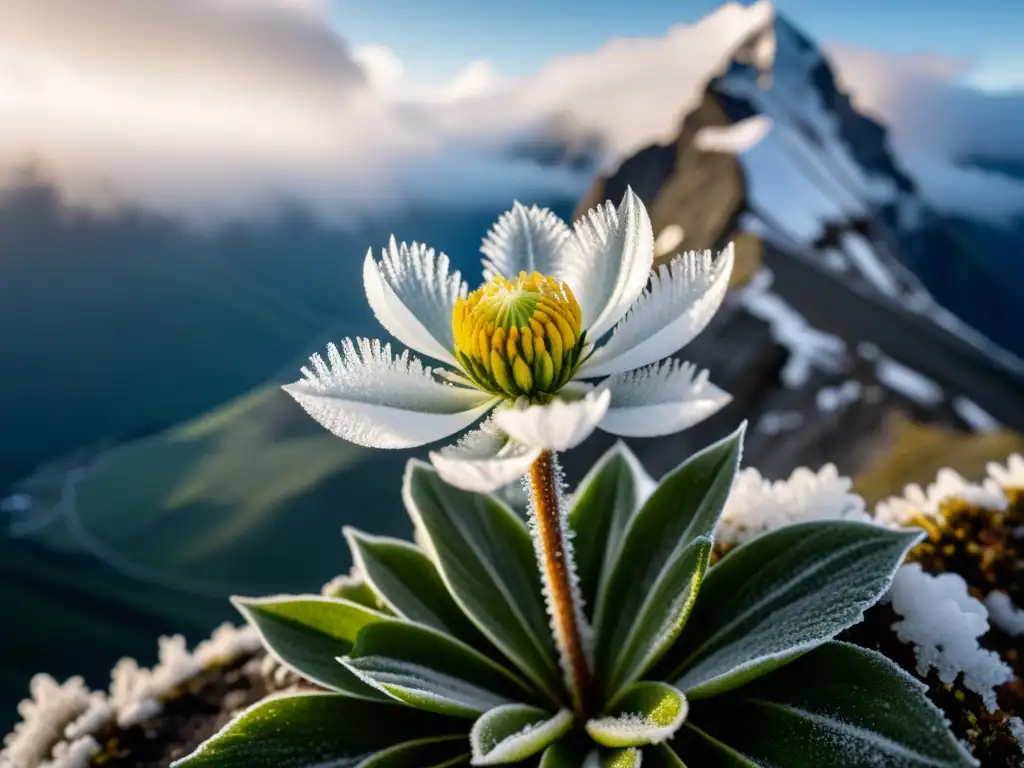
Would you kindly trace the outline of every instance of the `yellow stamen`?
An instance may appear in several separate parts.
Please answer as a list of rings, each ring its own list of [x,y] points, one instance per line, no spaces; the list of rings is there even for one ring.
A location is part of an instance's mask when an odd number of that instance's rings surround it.
[[[482,287],[456,302],[452,318],[455,352],[467,375],[485,390],[512,398],[523,396],[539,401],[557,391],[569,381],[578,368],[585,341],[579,305],[568,286],[555,278],[537,273],[522,273],[512,281],[498,275]]]

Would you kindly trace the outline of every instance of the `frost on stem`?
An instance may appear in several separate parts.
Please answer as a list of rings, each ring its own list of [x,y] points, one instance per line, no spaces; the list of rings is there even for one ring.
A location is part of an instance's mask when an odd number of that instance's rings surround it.
[[[564,494],[564,476],[554,453],[544,451],[523,480],[529,497],[529,526],[538,560],[546,605],[564,676],[578,710],[585,711],[589,704],[592,651],[591,631],[584,614],[582,596],[572,548],[572,533],[569,527]]]

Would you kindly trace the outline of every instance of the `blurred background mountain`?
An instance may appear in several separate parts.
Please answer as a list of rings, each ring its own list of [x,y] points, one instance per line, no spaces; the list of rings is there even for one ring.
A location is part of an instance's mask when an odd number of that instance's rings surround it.
[[[554,58],[531,75],[506,80],[476,61],[444,87],[411,91],[403,85],[400,60],[380,45],[348,51],[324,2],[260,0],[246,10],[213,0],[97,0],[87,14],[69,0],[14,5],[0,0],[0,431],[0,602],[8,619],[0,632],[0,721],[11,719],[33,671],[82,675],[99,688],[120,655],[152,662],[155,634],[184,632],[192,642],[232,613],[226,595],[310,591],[349,567],[339,533],[343,523],[409,536],[396,484],[410,452],[370,452],[330,437],[279,391],[313,352],[346,335],[379,335],[363,296],[360,265],[366,250],[396,239],[424,241],[447,253],[472,283],[477,278],[480,239],[513,197],[547,206],[568,219],[632,186],[650,209],[662,262],[681,249],[738,248],[733,293],[711,327],[684,352],[736,398],[727,409],[688,433],[631,444],[655,476],[744,419],[751,421],[745,461],[771,479],[834,461],[872,503],[951,465],[969,477],[1024,445],[1024,148],[1019,141],[1024,95],[983,91],[953,82],[956,65],[822,45],[767,3],[728,5],[660,36],[614,40],[590,53]],[[567,458],[571,482],[611,443],[597,436]],[[142,46],[155,35],[169,43],[153,56]]]

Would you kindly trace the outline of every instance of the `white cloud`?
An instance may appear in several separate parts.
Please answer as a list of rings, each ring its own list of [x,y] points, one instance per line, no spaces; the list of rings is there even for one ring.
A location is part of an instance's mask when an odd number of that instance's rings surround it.
[[[1024,124],[1024,91],[988,92],[962,84],[971,80],[973,70],[967,62],[934,55],[896,56],[830,43],[824,48],[837,71],[841,86],[849,91],[855,106],[889,126],[892,145],[919,183],[923,193],[942,210],[997,220],[1024,215],[1024,184],[1007,176],[960,165],[959,160],[970,155],[1004,159],[1024,159],[1021,128]]]
[[[332,28],[321,0],[0,0],[0,177],[30,160],[50,174],[67,200],[91,205],[129,204],[204,219],[260,214],[287,199],[304,203],[316,214],[342,221],[410,200],[450,201],[581,192],[586,180],[575,174],[499,159],[492,152],[510,138],[553,125],[568,135],[601,135],[617,158],[649,144],[674,140],[681,118],[698,103],[709,79],[722,71],[737,48],[757,61],[771,55],[771,37],[761,33],[774,17],[769,3],[728,4],[694,25],[673,27],[662,37],[612,40],[594,52],[555,58],[535,74],[516,80],[501,78],[488,61],[473,62],[442,88],[417,89],[395,53],[379,44],[350,51]],[[937,189],[957,190],[947,160],[957,151],[1022,152],[1016,127],[1024,123],[1024,96],[982,94],[952,84],[964,71],[963,63],[936,57],[894,59],[832,45],[829,50],[860,105],[892,124],[895,144],[915,147],[919,166]],[[987,198],[975,190],[993,179],[976,174],[963,185],[976,203]],[[1013,202],[1014,184],[989,186],[992,197]]]
[[[578,192],[582,182],[560,173],[540,173],[523,165],[479,160],[449,150],[453,140],[393,102],[386,91],[401,89],[403,78],[401,61],[384,47],[363,48],[353,54],[332,29],[320,0],[34,0],[0,0],[0,181],[30,164],[53,180],[66,202],[103,208],[126,204],[206,222],[266,213],[286,200],[304,204],[315,214],[340,223],[411,200],[455,201],[467,195],[509,199],[515,184],[530,192]],[[471,178],[487,171],[488,179]]]
[[[442,91],[443,98],[449,100],[457,100],[481,96],[496,88],[501,81],[492,63],[486,60],[478,60],[472,62],[459,72]]]
[[[369,44],[356,48],[353,52],[353,58],[361,67],[371,87],[378,91],[385,93],[392,93],[402,86],[405,75],[404,67],[400,58],[388,47],[376,44]]]

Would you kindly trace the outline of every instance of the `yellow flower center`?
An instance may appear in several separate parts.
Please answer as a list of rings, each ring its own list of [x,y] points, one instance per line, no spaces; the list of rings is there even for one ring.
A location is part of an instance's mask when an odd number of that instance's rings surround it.
[[[526,396],[535,401],[544,401],[568,382],[579,367],[585,334],[581,328],[581,311],[573,294],[566,284],[552,277],[522,272],[517,279],[511,281],[499,276],[456,303],[453,314],[453,326],[456,356],[468,376],[484,390],[514,398]]]

